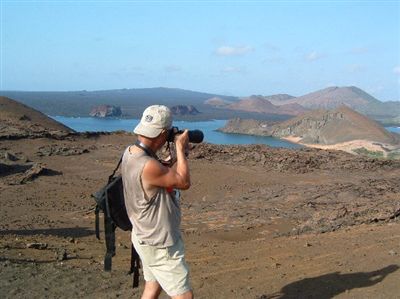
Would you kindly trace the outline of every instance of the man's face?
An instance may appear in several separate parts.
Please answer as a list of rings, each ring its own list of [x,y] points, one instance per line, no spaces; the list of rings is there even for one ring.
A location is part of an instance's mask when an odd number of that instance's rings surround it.
[[[169,130],[168,129],[164,129],[157,138],[157,148],[160,149],[166,142],[169,134]]]

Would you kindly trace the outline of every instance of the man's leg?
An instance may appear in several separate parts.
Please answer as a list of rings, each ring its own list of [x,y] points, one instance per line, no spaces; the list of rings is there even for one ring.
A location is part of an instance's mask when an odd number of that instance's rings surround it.
[[[180,295],[170,297],[173,299],[192,299],[194,298],[193,293],[192,291],[188,291]]]
[[[162,289],[161,288],[157,281],[146,281],[143,293],[141,299],[157,299],[160,294]]]

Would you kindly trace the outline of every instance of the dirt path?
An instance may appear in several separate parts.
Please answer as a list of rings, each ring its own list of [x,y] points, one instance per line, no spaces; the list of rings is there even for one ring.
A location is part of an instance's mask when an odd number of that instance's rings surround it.
[[[400,236],[399,232],[400,190],[400,166],[378,160],[364,160],[347,154],[326,151],[273,149],[261,146],[225,147],[203,145],[194,150],[191,156],[192,186],[190,192],[183,192],[182,204],[183,220],[182,227],[196,298],[397,298],[400,291]],[[73,137],[68,140],[30,139],[0,141],[0,156],[6,157],[6,152],[17,158],[13,161],[8,157],[1,160],[0,183],[0,298],[138,298],[141,290],[131,290],[131,277],[126,274],[129,267],[130,252],[129,233],[117,232],[117,254],[113,261],[113,270],[110,274],[102,271],[102,262],[105,251],[103,240],[97,241],[94,235],[93,199],[89,196],[104,183],[124,147],[134,140],[129,134],[113,134],[94,137]]]

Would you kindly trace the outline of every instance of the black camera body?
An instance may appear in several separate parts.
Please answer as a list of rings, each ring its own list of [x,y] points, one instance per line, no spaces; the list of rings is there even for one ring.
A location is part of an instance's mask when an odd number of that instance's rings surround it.
[[[203,141],[204,137],[204,135],[202,131],[200,130],[189,130],[188,132],[189,142],[192,143],[200,143]],[[183,133],[185,131],[183,130],[179,130],[179,128],[177,127],[172,127],[169,131],[169,133],[167,139],[168,142],[174,142],[175,136]]]

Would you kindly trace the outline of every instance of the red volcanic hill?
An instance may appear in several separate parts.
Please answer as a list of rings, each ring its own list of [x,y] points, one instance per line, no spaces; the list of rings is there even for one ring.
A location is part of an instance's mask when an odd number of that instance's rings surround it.
[[[45,134],[51,134],[56,132],[69,133],[74,132],[73,130],[54,120],[42,113],[36,110],[9,98],[0,96],[0,138],[31,137],[39,136]]]
[[[267,114],[272,114],[293,115],[298,115],[303,113],[308,110],[296,103],[282,104],[284,105],[277,106],[272,103],[261,96],[251,96],[251,97],[243,99],[235,103],[225,106],[225,108],[242,111],[255,112]]]
[[[330,87],[307,94],[299,97],[281,102],[286,104],[291,103],[296,103],[306,108],[313,109],[331,109],[339,107],[343,105],[347,106],[353,109],[357,109],[370,104],[375,104],[382,103],[367,93],[356,87],[352,86],[350,87]]]
[[[300,140],[302,143],[330,145],[354,140],[366,140],[388,144],[399,144],[400,140],[399,135],[388,132],[387,130],[376,122],[361,114],[345,106],[342,106],[334,110],[315,110],[296,117],[274,126],[272,135],[279,137],[284,137],[293,136],[303,138]]]
[[[286,94],[274,94],[276,95],[264,96],[263,97],[264,99],[270,101],[272,104],[277,105],[281,105],[285,104],[290,100],[295,98],[296,97]]]
[[[228,105],[232,103],[232,101],[228,101],[223,99],[219,97],[213,97],[204,101],[204,104],[213,106],[218,107],[223,107]]]

